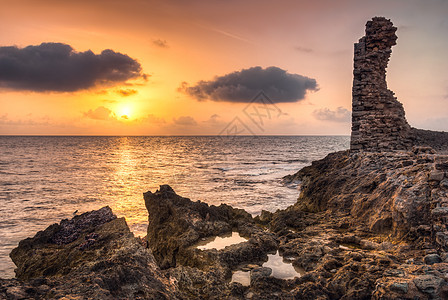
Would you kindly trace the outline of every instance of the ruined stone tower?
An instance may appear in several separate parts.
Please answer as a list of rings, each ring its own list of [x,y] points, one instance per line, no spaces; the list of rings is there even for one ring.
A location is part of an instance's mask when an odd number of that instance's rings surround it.
[[[382,17],[376,17],[366,23],[366,34],[354,46],[354,76],[352,94],[352,118],[351,151],[369,151],[373,152],[399,150],[404,150],[412,147],[411,128],[405,118],[405,112],[402,104],[398,102],[392,91],[388,90],[386,80],[386,68],[392,51],[391,47],[396,44],[397,37],[395,33],[397,28],[393,26],[392,22]]]

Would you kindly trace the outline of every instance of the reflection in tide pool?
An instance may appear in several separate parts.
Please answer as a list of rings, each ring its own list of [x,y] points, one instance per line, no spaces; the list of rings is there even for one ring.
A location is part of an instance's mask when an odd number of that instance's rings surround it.
[[[263,264],[262,267],[267,267],[272,269],[272,273],[271,276],[282,279],[292,279],[296,277],[299,277],[305,273],[305,270],[293,266],[291,262],[287,262],[280,256],[278,250],[275,254],[268,254],[268,261]]]
[[[239,283],[244,286],[249,286],[250,284],[250,272],[248,271],[235,271],[232,275],[232,277],[231,282],[235,282]]]
[[[226,248],[224,247],[247,241],[247,239],[243,237],[240,236],[238,232],[233,232],[221,236],[206,238],[199,242],[197,248],[201,250],[206,250],[213,249],[220,250]]]

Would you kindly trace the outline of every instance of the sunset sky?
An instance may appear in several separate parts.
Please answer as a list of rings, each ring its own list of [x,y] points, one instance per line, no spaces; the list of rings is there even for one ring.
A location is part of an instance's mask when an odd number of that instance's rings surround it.
[[[61,135],[211,135],[226,134],[235,127],[243,134],[325,135],[336,134],[350,134],[350,121],[353,51],[353,44],[364,35],[364,24],[374,16],[389,17],[397,28],[398,40],[392,54],[387,76],[388,86],[404,105],[409,123],[414,127],[448,131],[448,0],[389,0],[369,1],[351,0],[333,1],[262,1],[211,0],[207,1],[87,0],[68,1],[54,0],[0,0],[0,134]],[[251,102],[256,96],[265,97],[261,106]]]

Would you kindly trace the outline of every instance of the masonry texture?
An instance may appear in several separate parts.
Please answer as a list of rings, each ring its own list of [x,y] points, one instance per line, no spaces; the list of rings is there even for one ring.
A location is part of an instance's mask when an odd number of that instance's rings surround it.
[[[351,151],[358,151],[381,152],[399,150],[408,150],[417,145],[422,146],[429,146],[439,150],[448,149],[448,134],[444,132],[437,132],[414,129],[406,122],[404,107],[387,87],[386,76],[386,70],[389,59],[392,52],[391,47],[396,45],[397,37],[395,33],[397,29],[390,20],[383,17],[376,17],[366,23],[366,33],[354,47],[354,76],[352,94],[352,120]]]

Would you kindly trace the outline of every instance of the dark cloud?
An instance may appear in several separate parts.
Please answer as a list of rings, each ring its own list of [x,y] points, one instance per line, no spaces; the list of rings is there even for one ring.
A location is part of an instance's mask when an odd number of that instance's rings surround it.
[[[201,81],[193,86],[189,86],[185,81],[178,90],[186,93],[200,101],[208,99],[215,101],[242,102],[251,102],[256,95],[262,90],[270,99],[273,103],[288,102],[296,102],[304,99],[306,92],[318,90],[316,80],[301,75],[288,73],[288,72],[277,67],[269,67],[265,69],[258,66],[217,77],[213,80],[209,81]]]
[[[176,119],[176,118],[173,119],[174,123],[174,124],[182,126],[193,126],[197,125],[197,123],[195,119],[190,116],[180,116],[180,117]]]
[[[84,116],[92,119],[101,120],[109,120],[116,119],[116,117],[114,113],[109,109],[103,106],[99,106],[101,107],[98,107],[94,110],[90,109],[89,111],[84,113]]]
[[[166,40],[156,39],[157,40],[153,40],[153,44],[158,47],[163,48],[167,48],[169,47]]]
[[[130,96],[138,93],[137,90],[131,89],[121,89],[116,91],[117,93],[124,97]]]
[[[141,71],[141,65],[135,60],[126,55],[110,50],[104,50],[99,54],[95,54],[91,51],[77,52],[69,45],[60,43],[43,43],[38,46],[29,46],[22,48],[12,46],[8,47],[0,47],[0,87],[17,90],[25,90],[41,92],[51,91],[62,92],[76,91],[90,88],[96,85],[121,83],[133,78],[144,77]]]
[[[348,110],[342,107],[338,107],[335,111],[331,110],[328,108],[323,108],[316,110],[313,111],[313,115],[316,119],[325,121],[342,122],[349,122],[351,118],[351,112]]]

